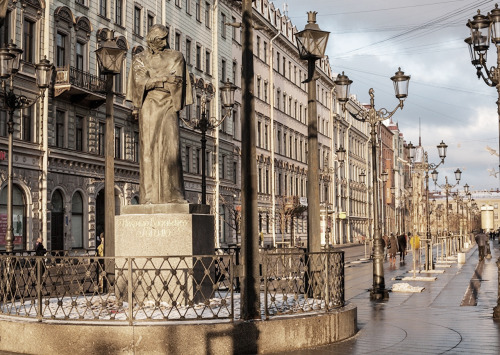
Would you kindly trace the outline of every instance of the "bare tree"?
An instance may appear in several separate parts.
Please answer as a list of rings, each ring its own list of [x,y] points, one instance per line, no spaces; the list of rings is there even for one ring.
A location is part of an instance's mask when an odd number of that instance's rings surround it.
[[[279,222],[282,237],[282,241],[285,241],[285,235],[286,227],[290,225],[290,245],[294,246],[295,242],[294,233],[295,230],[294,225],[294,218],[300,217],[307,208],[307,207],[300,204],[298,196],[279,196],[276,200],[276,217],[278,224]]]

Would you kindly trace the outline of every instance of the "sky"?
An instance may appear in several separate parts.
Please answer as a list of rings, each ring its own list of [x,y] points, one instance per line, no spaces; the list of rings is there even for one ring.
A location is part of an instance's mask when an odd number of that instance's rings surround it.
[[[466,24],[480,9],[485,15],[495,7],[494,0],[358,0],[354,1],[326,0],[315,0],[307,2],[302,0],[278,0],[273,3],[283,11],[287,7],[289,18],[299,31],[303,29],[307,21],[307,11],[318,11],[317,22],[321,29],[331,32],[326,50],[332,69],[335,73],[345,72],[353,82],[351,91],[361,103],[369,103],[369,89],[374,88],[376,109],[386,108],[391,112],[398,104],[391,79],[400,66],[406,75],[411,75],[408,97],[405,101],[403,110],[399,110],[392,118],[397,123],[407,142],[418,145],[419,137],[432,165],[440,162],[436,146],[443,140],[448,146],[447,155],[444,163],[438,169],[439,175],[438,184],[444,184],[446,175],[450,184],[456,183],[453,172],[458,168],[463,171],[459,189],[467,182],[472,191],[496,189],[500,188],[498,171],[499,161],[499,123],[496,103],[498,95],[494,87],[490,87],[477,78],[475,68],[471,65],[468,47],[463,40],[471,34]],[[488,53],[488,67],[496,65],[496,49],[490,46]]]

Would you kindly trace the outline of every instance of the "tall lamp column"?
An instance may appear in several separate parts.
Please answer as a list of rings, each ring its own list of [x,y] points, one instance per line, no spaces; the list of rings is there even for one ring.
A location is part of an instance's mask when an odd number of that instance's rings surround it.
[[[346,104],[349,100],[349,88],[352,81],[344,74],[338,76],[335,81],[337,98],[342,105],[343,112],[348,112],[351,116],[360,121],[369,123],[371,128],[370,134],[371,140],[372,168],[374,225],[374,251],[373,274],[373,287],[370,293],[371,300],[383,300],[389,298],[388,292],[385,288],[385,282],[383,264],[383,251],[382,238],[379,220],[380,217],[378,205],[380,201],[379,194],[379,188],[377,168],[377,135],[376,128],[379,123],[393,116],[398,109],[403,107],[404,100],[408,94],[408,87],[410,76],[405,75],[400,69],[391,79],[394,84],[396,98],[399,99],[399,103],[391,113],[385,108],[375,110],[374,91],[371,87],[369,91],[370,99],[370,106],[367,110],[363,109],[354,114],[347,110]]]
[[[6,243],[5,247],[7,253],[12,253],[14,246],[13,223],[13,150],[14,114],[15,110],[28,108],[36,103],[41,98],[43,102],[45,91],[49,86],[51,81],[53,68],[52,64],[45,58],[35,66],[36,74],[36,83],[39,89],[39,93],[33,100],[22,94],[15,95],[13,85],[13,77],[19,71],[20,63],[20,55],[24,52],[17,48],[15,44],[11,42],[7,48],[0,48],[0,78],[2,82],[2,90],[1,94],[3,101],[3,109],[8,112],[8,169],[7,173],[8,177],[7,188],[7,222],[5,239]],[[7,90],[6,80],[10,79],[9,89]]]
[[[420,163],[422,163],[422,167],[425,172],[425,184],[426,198],[425,202],[426,208],[426,253],[425,270],[433,270],[432,245],[432,237],[430,227],[429,193],[429,170],[433,170],[430,174],[437,179],[438,173],[436,169],[442,164],[443,164],[446,157],[447,145],[442,141],[437,147],[439,156],[441,160],[439,164],[433,164],[428,161],[428,153],[424,151],[424,161]],[[410,159],[413,160],[415,156],[416,147],[410,142],[408,145]]]
[[[114,106],[113,77],[122,71],[123,60],[127,52],[126,50],[119,47],[116,42],[113,31],[109,30],[106,34],[106,39],[100,43],[100,47],[95,51],[101,74],[106,75],[106,116],[105,137],[106,141],[105,150],[105,237],[104,251],[106,256],[115,256],[115,214],[114,171],[114,128]],[[113,274],[115,270],[106,270]]]
[[[308,154],[307,187],[308,208],[307,213],[307,250],[310,252],[319,252],[321,247],[319,181],[318,131],[316,91],[315,63],[318,59],[323,58],[328,40],[329,32],[322,31],[316,23],[316,16],[317,12],[311,11],[308,14],[308,22],[303,31],[296,33],[297,44],[300,58],[308,61],[308,77],[305,81],[308,85]]]

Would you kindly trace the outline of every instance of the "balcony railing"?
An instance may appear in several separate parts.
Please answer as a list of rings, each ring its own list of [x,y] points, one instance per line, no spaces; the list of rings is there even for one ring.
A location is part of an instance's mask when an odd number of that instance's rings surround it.
[[[236,271],[235,255],[200,255],[149,257],[121,257],[65,256],[54,256],[0,255],[0,314],[41,320],[116,321],[130,324],[143,321],[179,321],[190,320],[239,319],[240,310],[240,295],[235,289],[237,276]],[[261,251],[262,268],[261,281],[262,319],[268,319],[276,315],[309,312],[327,312],[344,305],[344,255],[342,251],[311,253],[297,252],[277,253],[270,251]]]
[[[68,67],[58,67],[56,70],[56,76],[54,88],[54,96],[56,97],[60,96],[78,103],[95,108],[104,103],[105,99],[105,81],[97,76],[75,68],[67,66]]]

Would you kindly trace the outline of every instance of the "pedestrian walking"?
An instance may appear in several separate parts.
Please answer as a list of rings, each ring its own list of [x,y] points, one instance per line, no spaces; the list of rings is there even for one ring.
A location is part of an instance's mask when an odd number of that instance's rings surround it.
[[[479,254],[479,261],[485,260],[484,259],[485,255],[486,243],[489,243],[489,238],[481,229],[475,236],[475,240],[478,246]]]
[[[398,247],[398,241],[393,232],[391,235],[389,239],[388,251],[390,260],[390,263],[395,266],[396,262],[396,256],[399,248]]]
[[[407,238],[404,232],[403,234],[399,235],[397,239],[398,240],[398,244],[400,256],[400,263],[404,263],[405,259],[407,244]]]
[[[387,235],[383,235],[382,238],[383,242],[384,254],[384,260],[387,260],[387,258],[389,247],[389,237]]]

